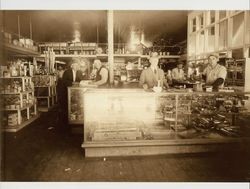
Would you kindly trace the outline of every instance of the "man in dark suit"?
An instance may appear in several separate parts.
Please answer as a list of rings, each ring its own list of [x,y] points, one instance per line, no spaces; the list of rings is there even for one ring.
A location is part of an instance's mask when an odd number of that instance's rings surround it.
[[[60,121],[61,119],[62,129],[63,129],[67,130],[69,133],[70,129],[68,125],[68,87],[72,86],[74,82],[79,82],[84,79],[82,71],[80,69],[81,60],[76,58],[73,58],[71,62],[71,66],[70,69],[65,70],[64,74],[63,72],[62,82],[63,86],[61,91],[59,91],[61,94],[62,95],[61,110]]]
[[[83,77],[82,78],[82,73],[79,69],[79,66],[77,62],[73,62],[71,65],[71,68],[66,70],[63,75],[63,78],[62,79],[65,87],[73,86],[71,85],[75,82],[79,82],[81,81]]]

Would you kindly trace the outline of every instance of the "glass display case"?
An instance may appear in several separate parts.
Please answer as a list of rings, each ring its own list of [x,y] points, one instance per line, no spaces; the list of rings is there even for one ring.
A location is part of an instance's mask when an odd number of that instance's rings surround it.
[[[89,89],[84,94],[83,105],[84,103],[84,141],[82,146],[85,148],[85,155],[94,156],[99,154],[92,155],[91,150],[100,148],[105,146],[104,151],[109,147],[115,147],[144,146],[164,146],[165,143],[179,144],[183,141],[183,144],[190,143],[194,144],[199,143],[210,143],[210,141],[218,143],[244,137],[250,137],[249,127],[250,123],[250,101],[248,93],[198,93],[176,92],[170,92],[158,93],[148,92],[138,89]],[[121,148],[114,153],[119,154]],[[139,150],[135,154],[139,153],[143,150]]]
[[[86,90],[86,88],[74,87],[69,87],[68,90],[68,120],[69,124],[83,124],[84,122],[84,117],[83,113],[84,109],[83,102],[84,95],[83,94]]]

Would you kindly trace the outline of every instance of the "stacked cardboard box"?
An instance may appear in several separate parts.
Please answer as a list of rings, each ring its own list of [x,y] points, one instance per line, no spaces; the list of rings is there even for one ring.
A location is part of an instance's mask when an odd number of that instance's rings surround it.
[[[9,114],[8,117],[8,126],[14,126],[18,125],[18,114],[16,113],[12,113],[14,114]]]

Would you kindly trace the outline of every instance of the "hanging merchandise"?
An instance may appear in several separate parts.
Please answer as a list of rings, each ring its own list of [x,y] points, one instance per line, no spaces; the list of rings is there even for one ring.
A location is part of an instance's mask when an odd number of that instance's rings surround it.
[[[45,51],[45,69],[48,70],[49,66],[49,54],[50,48],[48,48],[48,51]]]
[[[55,62],[55,54],[53,50],[53,48],[51,48],[51,50],[49,52],[49,67],[50,65],[49,69],[49,73],[54,73],[55,72],[54,68]]]
[[[37,62],[35,56],[33,59],[33,72],[35,75],[38,71]]]
[[[47,72],[51,74],[55,72],[54,68],[55,62],[55,54],[53,50],[53,48],[48,48],[48,51],[45,51],[45,68],[47,71]]]

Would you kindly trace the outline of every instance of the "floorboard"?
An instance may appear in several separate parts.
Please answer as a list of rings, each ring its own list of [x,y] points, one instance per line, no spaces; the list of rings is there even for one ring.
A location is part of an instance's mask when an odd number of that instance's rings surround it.
[[[53,111],[49,113],[43,113],[40,118],[30,125],[16,133],[2,133],[1,141],[3,149],[1,167],[1,180],[6,181],[99,181],[127,182],[129,181],[138,182],[171,182],[176,181],[180,182],[185,181],[200,181],[204,182],[209,181],[249,181],[250,175],[250,154],[245,152],[239,153],[231,152],[223,153],[179,154],[171,155],[128,157],[117,157],[97,158],[84,158],[84,153],[81,147],[82,141],[82,135],[69,134],[61,131],[60,126],[56,118],[57,112]]]

